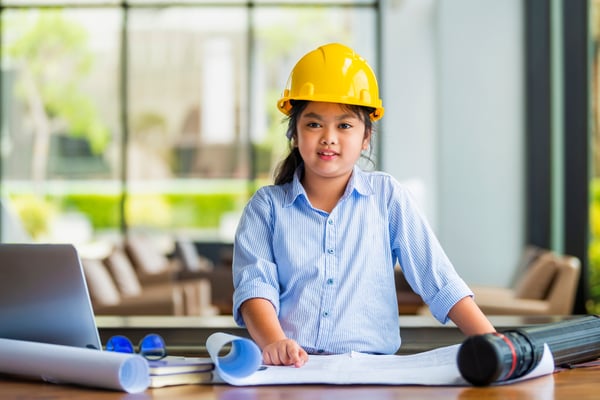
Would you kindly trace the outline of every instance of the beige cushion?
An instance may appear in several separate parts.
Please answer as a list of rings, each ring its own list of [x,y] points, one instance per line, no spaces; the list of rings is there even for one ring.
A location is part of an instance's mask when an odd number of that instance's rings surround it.
[[[532,245],[526,245],[522,253],[517,267],[514,272],[510,287],[516,287],[529,267],[533,265],[536,260],[542,255],[550,252],[550,250]]]
[[[131,237],[126,240],[126,250],[138,271],[143,274],[159,274],[169,269],[169,263],[167,258],[159,251],[158,251],[150,241],[140,237]]]
[[[516,285],[514,293],[515,298],[540,300],[546,298],[551,284],[557,272],[557,263],[555,257],[552,253],[547,253],[542,255],[527,269],[522,277]]]
[[[474,294],[475,303],[490,304],[496,303],[503,304],[514,299],[514,291],[508,288],[497,287],[487,286],[475,286],[471,288]]]
[[[557,260],[557,275],[554,281],[553,287],[548,296],[548,300],[555,315],[567,315],[573,313],[573,305],[576,295],[578,283],[581,271],[581,264],[579,258],[569,255],[565,255]]]
[[[94,259],[83,259],[82,263],[87,284],[93,304],[106,305],[114,305],[120,303],[120,294],[113,280],[102,261]]]
[[[142,291],[142,286],[136,274],[133,266],[128,258],[122,250],[115,248],[111,253],[104,261],[108,268],[121,294],[128,297],[141,295]]]
[[[180,260],[184,269],[190,272],[211,272],[214,268],[213,263],[207,258],[199,254],[198,253],[193,242],[188,240],[180,240],[182,239],[176,241],[175,245],[176,247],[176,253]]]

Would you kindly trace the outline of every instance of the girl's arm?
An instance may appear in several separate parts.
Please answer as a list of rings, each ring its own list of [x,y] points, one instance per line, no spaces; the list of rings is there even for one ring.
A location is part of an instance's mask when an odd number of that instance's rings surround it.
[[[464,334],[468,336],[495,332],[495,329],[471,297],[467,296],[456,303],[451,309],[448,315],[449,317]]]
[[[293,365],[300,368],[308,359],[307,353],[293,340],[286,337],[279,322],[274,308],[270,301],[262,298],[252,298],[244,302],[240,307],[240,311],[250,335],[263,351],[263,359],[266,364],[279,365]]]

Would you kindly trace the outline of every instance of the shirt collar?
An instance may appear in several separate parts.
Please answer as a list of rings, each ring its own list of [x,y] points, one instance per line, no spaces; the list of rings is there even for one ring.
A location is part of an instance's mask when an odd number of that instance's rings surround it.
[[[351,176],[342,198],[344,198],[355,192],[360,195],[367,196],[374,194],[374,190],[367,177],[367,173],[355,165]],[[304,166],[300,165],[296,170],[292,181],[287,191],[284,205],[285,207],[290,206],[295,202],[298,197],[302,196],[307,199],[307,196],[305,190],[300,181]]]

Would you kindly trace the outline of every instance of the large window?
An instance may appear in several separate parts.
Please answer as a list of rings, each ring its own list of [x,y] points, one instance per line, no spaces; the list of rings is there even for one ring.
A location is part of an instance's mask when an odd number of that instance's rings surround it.
[[[282,116],[274,107],[293,64],[301,55],[323,43],[338,41],[349,45],[377,65],[377,1],[289,2],[206,2],[132,1],[83,1],[2,2],[1,161],[2,241],[38,241],[88,244],[117,241],[128,231],[139,231],[171,238],[181,234],[196,240],[231,240],[240,211],[256,187],[271,181],[272,171],[287,150]]]
[[[592,107],[592,121],[591,125],[592,141],[592,150],[591,155],[592,165],[591,172],[590,195],[591,202],[590,207],[590,244],[589,251],[590,265],[589,269],[590,277],[590,300],[588,304],[588,311],[591,313],[600,313],[600,0],[595,0],[591,2],[591,13],[590,24],[592,49],[591,54],[591,91],[590,95]]]

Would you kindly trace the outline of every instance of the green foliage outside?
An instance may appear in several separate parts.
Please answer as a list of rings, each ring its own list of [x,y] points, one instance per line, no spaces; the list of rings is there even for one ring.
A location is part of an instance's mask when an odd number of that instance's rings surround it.
[[[34,125],[36,141],[39,137],[52,134],[48,126],[59,121],[67,126],[70,133],[75,136],[88,138],[94,153],[101,154],[109,143],[110,135],[108,128],[100,117],[93,96],[83,90],[81,80],[88,75],[94,64],[94,58],[89,48],[89,37],[83,26],[65,16],[61,10],[56,9],[37,13],[32,11],[15,14],[9,21],[7,28],[11,32],[6,48],[7,55],[14,63],[22,65],[17,86],[17,94],[35,111],[37,103],[43,106],[38,117],[46,122]]]
[[[222,215],[239,209],[239,204],[246,199],[246,193],[167,193],[165,194],[154,194],[132,195],[127,198],[125,209],[127,225],[169,229],[185,228],[218,229]],[[48,195],[43,198],[30,194],[11,195],[11,201],[27,232],[34,238],[40,237],[47,233],[52,217],[64,213],[75,211],[87,216],[95,231],[119,230],[121,218],[120,206],[121,198],[119,194],[82,194],[77,193],[57,196]]]
[[[11,199],[11,203],[19,217],[25,231],[34,239],[40,237],[49,231],[49,222],[54,215],[56,211],[52,203],[43,198],[30,194],[24,194]]]
[[[113,194],[91,194],[66,194],[59,197],[49,198],[49,201],[56,202],[63,212],[76,211],[86,215],[95,229],[102,229],[113,228],[117,229],[120,225],[120,196]]]
[[[590,299],[587,304],[588,312],[595,314],[600,314],[600,178],[595,178],[590,185],[591,202],[590,207],[590,234],[589,257],[589,291]]]

